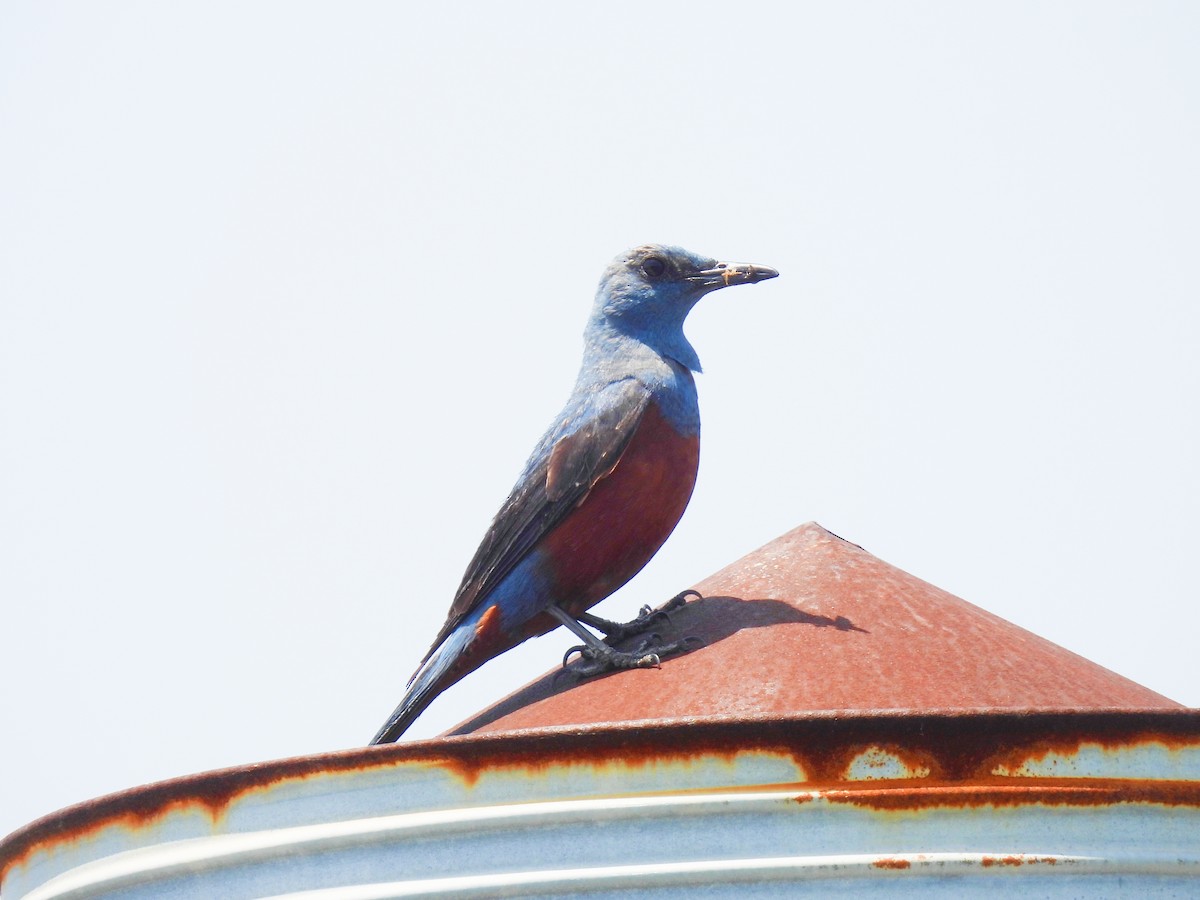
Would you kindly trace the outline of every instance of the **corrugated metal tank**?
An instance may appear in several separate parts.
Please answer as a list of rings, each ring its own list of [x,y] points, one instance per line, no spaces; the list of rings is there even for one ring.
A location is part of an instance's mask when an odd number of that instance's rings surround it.
[[[572,896],[618,893],[637,897],[906,894],[961,897],[1019,891],[1035,896],[1200,897],[1200,715],[908,575],[816,526],[807,524],[697,585],[704,597],[673,613],[668,628],[703,639],[703,646],[654,670],[636,670],[580,683],[547,675],[443,738],[262,764],[142,787],[66,810],[28,826],[0,842],[0,892],[4,898],[322,898]]]

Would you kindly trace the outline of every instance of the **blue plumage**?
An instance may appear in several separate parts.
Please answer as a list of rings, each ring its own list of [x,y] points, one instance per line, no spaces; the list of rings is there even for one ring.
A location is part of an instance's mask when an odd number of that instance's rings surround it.
[[[766,267],[720,263],[673,246],[645,245],[620,256],[605,270],[584,335],[584,358],[572,394],[537,446],[467,569],[445,624],[410,682],[404,698],[371,743],[394,741],[440,692],[489,659],[528,638],[564,624],[584,640],[588,657],[609,668],[658,664],[657,654],[625,654],[600,641],[577,621],[587,610],[634,576],[657,551],[677,523],[691,494],[698,462],[699,416],[693,372],[700,372],[700,361],[683,332],[684,320],[699,299],[715,289],[774,278],[778,273]]]

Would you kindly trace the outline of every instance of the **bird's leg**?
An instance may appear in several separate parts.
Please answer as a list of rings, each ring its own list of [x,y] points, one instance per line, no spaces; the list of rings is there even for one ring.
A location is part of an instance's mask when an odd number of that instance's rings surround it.
[[[578,615],[578,620],[604,633],[606,644],[615,645],[631,637],[644,633],[657,622],[661,620],[670,621],[669,612],[683,606],[689,597],[702,598],[698,591],[692,590],[685,590],[672,598],[658,610],[654,610],[648,605],[643,605],[635,619],[625,623],[618,623],[585,612]]]
[[[660,668],[661,657],[679,652],[686,646],[688,639],[667,644],[662,644],[657,635],[651,635],[634,651],[619,651],[611,645],[612,637],[602,641],[585,628],[580,622],[557,606],[552,604],[547,610],[565,626],[584,641],[583,645],[570,648],[564,656],[564,667],[571,654],[578,651],[584,662],[573,671],[583,677],[589,677],[609,671],[633,668]],[[687,591],[668,602],[667,608],[674,608],[686,601]],[[654,618],[652,614],[644,614],[638,620]],[[639,631],[630,631],[631,636]]]
[[[564,664],[572,652],[578,650],[585,663],[575,670],[585,677],[616,669],[661,667],[661,660],[656,652],[648,651],[648,642],[634,652],[619,651],[599,639],[575,619],[557,606],[552,604],[547,611],[557,619],[584,642],[582,646],[571,648],[564,658]]]

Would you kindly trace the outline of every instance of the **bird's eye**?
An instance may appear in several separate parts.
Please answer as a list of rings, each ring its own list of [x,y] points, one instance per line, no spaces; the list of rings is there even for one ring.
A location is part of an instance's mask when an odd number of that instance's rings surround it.
[[[657,257],[649,257],[643,263],[641,267],[643,274],[650,279],[656,279],[661,277],[665,272],[667,267],[664,261]]]

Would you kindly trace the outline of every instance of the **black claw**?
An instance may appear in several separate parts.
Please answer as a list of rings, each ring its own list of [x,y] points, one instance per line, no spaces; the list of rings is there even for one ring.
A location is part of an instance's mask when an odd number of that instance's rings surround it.
[[[568,649],[564,654],[562,661],[562,667],[566,667],[568,664],[568,660],[573,653],[579,652],[582,657],[586,658],[587,649],[586,645],[577,645]]]
[[[652,622],[660,619],[669,624],[672,622],[670,612],[680,608],[685,605],[689,596],[694,596],[698,599],[703,599],[699,593],[693,590],[687,590],[671,598],[661,609],[653,610],[647,605],[643,606],[634,624],[638,624],[644,627]]]
[[[679,593],[670,600],[664,605],[663,610],[672,610],[684,606],[690,596],[700,600],[705,599],[697,590],[689,589]]]
[[[647,612],[644,616],[639,616],[637,621],[644,626],[661,619],[669,624],[671,619],[670,614],[665,610],[660,610]]]

